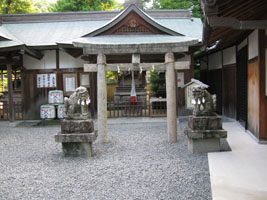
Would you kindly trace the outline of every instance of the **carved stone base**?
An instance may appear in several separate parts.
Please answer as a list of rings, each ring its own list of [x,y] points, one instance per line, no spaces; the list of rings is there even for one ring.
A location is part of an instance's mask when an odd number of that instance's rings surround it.
[[[72,143],[73,142],[69,143],[62,143],[62,148],[64,156],[70,156],[77,157],[75,156],[88,157],[92,157],[93,155],[93,153],[92,142],[83,142],[75,143],[77,142]]]
[[[222,128],[222,117],[221,117],[217,115],[215,116],[201,116],[197,117],[193,116],[189,116],[188,121],[188,127],[194,130],[221,130]]]
[[[65,134],[72,133],[90,133],[94,131],[94,124],[92,119],[82,120],[68,120],[64,119],[61,123],[61,132]]]
[[[97,132],[95,131],[94,130],[94,125],[93,120],[89,119],[83,120],[68,120],[64,119],[61,124],[61,132],[60,132],[56,135],[55,136],[55,141],[61,143],[62,143],[62,147],[64,156],[73,156],[92,157],[93,155],[93,150],[92,143],[96,140],[97,136]]]
[[[215,115],[217,116],[190,116],[188,120],[188,125],[189,126],[184,129],[185,136],[186,134],[188,138],[188,149],[193,153],[201,153],[216,152],[220,151],[220,138],[226,138],[227,136],[227,131],[223,130],[222,127],[222,117]]]
[[[64,156],[76,156],[91,157],[93,156],[93,152],[92,141],[93,143],[96,139],[97,137],[97,132],[90,133],[86,133],[66,134],[61,134],[61,132],[60,132],[56,135],[55,136],[55,141],[61,143],[62,143],[62,147]]]

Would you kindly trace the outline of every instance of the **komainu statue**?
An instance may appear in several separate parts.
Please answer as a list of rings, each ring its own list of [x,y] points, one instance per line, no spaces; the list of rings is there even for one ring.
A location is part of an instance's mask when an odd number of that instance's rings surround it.
[[[193,95],[192,103],[194,106],[193,115],[196,116],[213,116],[215,112],[216,108],[216,95],[212,95],[203,87],[194,87],[192,91],[192,97]]]
[[[67,119],[74,119],[78,120],[87,119],[89,118],[88,109],[88,104],[90,103],[89,94],[86,88],[81,86],[77,88],[76,89],[75,91],[69,98],[65,97],[64,99],[66,118]]]

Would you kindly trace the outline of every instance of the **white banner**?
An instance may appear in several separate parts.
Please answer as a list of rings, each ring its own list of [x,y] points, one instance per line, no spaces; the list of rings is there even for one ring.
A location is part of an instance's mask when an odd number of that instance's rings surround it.
[[[184,72],[178,72],[177,75],[177,87],[183,87],[184,85]]]

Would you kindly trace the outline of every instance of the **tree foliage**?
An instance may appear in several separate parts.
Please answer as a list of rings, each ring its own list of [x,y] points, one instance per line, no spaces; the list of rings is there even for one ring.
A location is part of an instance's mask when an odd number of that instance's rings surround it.
[[[36,12],[36,8],[35,10],[33,0],[1,0],[0,3],[0,14],[4,14],[21,13],[31,13]]]
[[[203,18],[202,17],[202,10],[200,4],[201,3],[197,0],[142,0],[144,4],[144,5],[148,5],[149,2],[150,6],[152,3],[152,9],[186,9],[193,8],[192,11],[193,17]]]
[[[55,4],[51,6],[50,11],[55,12],[75,11],[83,11],[102,10],[110,10],[114,9],[119,5],[114,1],[116,0],[58,0]]]
[[[49,8],[54,4],[48,2],[47,0],[39,0],[35,2],[35,5],[34,5],[37,11],[38,12],[42,13],[49,12]]]

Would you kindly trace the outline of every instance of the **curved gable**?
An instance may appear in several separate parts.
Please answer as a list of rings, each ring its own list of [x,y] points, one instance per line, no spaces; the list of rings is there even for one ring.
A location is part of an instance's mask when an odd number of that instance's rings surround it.
[[[160,24],[140,9],[138,8],[133,4],[132,4],[113,19],[105,25],[82,37],[105,35],[136,35],[141,34],[139,35],[156,34],[170,35],[177,36],[183,36],[183,35],[179,33],[165,27]]]

